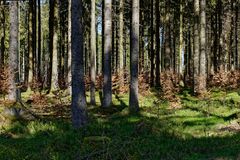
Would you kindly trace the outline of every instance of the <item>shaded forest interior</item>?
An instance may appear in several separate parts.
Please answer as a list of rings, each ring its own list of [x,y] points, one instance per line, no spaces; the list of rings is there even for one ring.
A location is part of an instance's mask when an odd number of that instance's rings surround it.
[[[0,159],[167,159],[185,160],[206,159],[216,160],[220,159],[240,159],[240,47],[239,41],[240,31],[240,0],[84,0],[24,0],[14,1],[0,0]]]

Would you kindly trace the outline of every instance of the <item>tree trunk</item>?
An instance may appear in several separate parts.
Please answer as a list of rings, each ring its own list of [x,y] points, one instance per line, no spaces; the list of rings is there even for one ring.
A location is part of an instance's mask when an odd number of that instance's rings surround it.
[[[156,82],[156,87],[160,87],[160,17],[159,2],[161,1],[157,0],[156,1],[156,10],[155,8],[156,12],[156,79],[155,84]]]
[[[90,91],[91,96],[89,97],[91,97],[90,101],[91,105],[96,105],[95,95],[95,91],[96,75],[96,22],[95,18],[96,20],[95,13],[95,0],[91,0],[91,90],[90,88],[91,92]]]
[[[68,60],[67,64],[68,62],[67,77],[67,84],[69,92],[70,94],[72,89],[71,86],[71,81],[72,77],[71,72],[71,59],[72,57],[71,52],[72,54],[71,47],[72,49],[71,44],[71,32],[72,34],[71,27],[71,6],[72,2],[71,1],[73,0],[68,0],[68,58],[67,62]]]
[[[82,9],[83,9],[82,0],[73,0],[71,1],[72,11],[72,18],[71,16],[72,24],[71,22],[72,30],[72,40],[71,38],[72,46],[72,106],[71,104],[72,112],[72,122],[74,127],[77,128],[83,127],[87,122],[86,100],[85,89],[84,76],[84,72],[83,51],[83,34]]]
[[[150,58],[151,64],[151,71],[150,80],[151,78],[150,83],[151,87],[155,86],[154,85],[154,69],[155,71],[154,58],[155,54],[154,53],[154,6],[153,8],[154,4],[154,0],[151,0],[151,60]]]
[[[37,41],[37,13],[36,0],[33,0],[32,5],[32,51],[33,59],[32,57],[33,61],[32,65],[33,75],[33,83],[36,83],[37,81],[37,74],[38,70],[37,65],[37,54],[36,50],[37,51],[36,47]]]
[[[4,57],[5,53],[5,44],[6,28],[6,22],[5,11],[4,7],[5,6],[1,6],[1,14],[0,12],[1,16],[1,29],[2,29],[1,33],[0,46],[1,44],[0,49],[0,66],[4,66],[5,61],[4,59],[5,55]],[[4,5],[4,2],[1,2],[0,3],[2,3],[2,5]]]
[[[20,90],[17,85],[18,85],[19,81],[19,64],[18,66],[19,60],[18,39],[19,27],[18,1],[13,1],[11,2],[10,3],[10,27],[9,50],[9,63],[8,61],[9,69],[11,74],[9,76],[9,84],[10,84],[9,88],[9,92],[8,99],[11,101],[16,102],[20,101]]]
[[[42,82],[41,81],[41,40],[42,42],[41,35],[42,32],[41,27],[41,0],[38,0],[38,47],[37,62],[37,66],[38,70],[37,71],[37,75],[38,81]]]
[[[139,52],[139,19],[140,5],[139,0],[132,0],[132,20],[131,39],[131,43],[130,70],[131,74],[130,72],[131,79],[130,77],[130,96],[129,103],[130,111],[134,112],[138,112],[139,110],[138,91],[138,70]]]
[[[118,43],[119,47],[118,45],[119,53],[119,61],[120,77],[123,71],[123,53],[124,55],[123,50],[124,52],[123,43],[123,39],[124,33],[123,35],[124,25],[124,0],[120,0],[119,3],[120,3],[119,6],[119,45]]]
[[[112,46],[112,0],[105,0],[104,3],[104,73],[103,71],[104,75],[103,94],[103,102],[102,106],[107,108],[111,106],[112,102],[112,81],[111,64]]]
[[[51,74],[51,79],[50,92],[55,91],[59,89],[58,78],[58,30],[59,26],[58,22],[59,16],[58,16],[59,14],[58,10],[59,4],[59,0],[54,0],[53,6],[54,4],[53,10],[54,18],[50,20],[53,21],[53,34],[52,41],[53,39],[52,45],[53,49],[51,54],[52,60],[52,64],[51,62],[52,67]]]
[[[170,11],[169,12],[170,8],[168,0],[165,5],[165,13],[166,17],[165,22],[166,22],[165,27],[166,25],[165,32],[165,49],[164,62],[164,66],[165,70],[170,70],[172,65],[171,60],[172,53],[171,50],[171,33],[170,18],[171,18]]]
[[[183,36],[183,4],[182,0],[180,0],[180,26],[179,41],[179,63],[178,61],[179,65],[179,73],[181,77],[182,77],[184,73],[183,74],[184,70],[184,59],[183,61],[184,56],[183,53],[184,55]]]
[[[239,13],[238,8],[239,10],[238,2],[235,7],[236,7],[235,10],[235,69],[239,69],[239,62],[238,47],[238,15]]]
[[[199,0],[194,0],[194,15],[195,13],[194,18],[194,93],[198,93],[199,89],[198,91],[198,86],[199,70],[199,58],[200,52],[199,54],[200,49],[198,48],[200,48],[199,41],[199,15],[200,11]]]
[[[207,78],[206,71],[207,71],[206,64],[207,59],[206,58],[206,0],[201,0],[201,10],[200,27],[200,43],[201,47],[200,58],[200,73],[199,78],[200,76],[199,87],[199,91],[202,93],[206,92],[206,82]]]

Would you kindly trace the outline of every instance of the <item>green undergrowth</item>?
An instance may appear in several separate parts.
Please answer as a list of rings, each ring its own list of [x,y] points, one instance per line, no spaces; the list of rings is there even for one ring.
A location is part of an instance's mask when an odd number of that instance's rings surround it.
[[[17,121],[8,126],[0,130],[0,159],[12,160],[13,159],[20,160],[24,159],[28,160],[48,160],[97,159],[113,159],[120,160],[125,159],[136,160],[140,159],[187,160],[203,160],[207,159],[211,160],[224,159],[235,160],[240,159],[240,134],[232,131],[220,130],[220,126],[228,126],[232,121],[237,119],[237,117],[225,118],[239,111],[238,102],[240,98],[237,92],[228,92],[214,91],[206,98],[201,99],[193,97],[187,92],[180,95],[182,104],[182,108],[178,109],[170,109],[168,101],[163,101],[153,94],[146,96],[140,96],[140,103],[141,109],[139,114],[130,114],[128,110],[128,95],[114,95],[112,109],[102,109],[100,106],[100,98],[97,98],[98,107],[88,106],[89,118],[89,124],[85,127],[79,130],[74,130],[71,126],[69,119],[56,119],[52,117],[40,120],[28,121]]]

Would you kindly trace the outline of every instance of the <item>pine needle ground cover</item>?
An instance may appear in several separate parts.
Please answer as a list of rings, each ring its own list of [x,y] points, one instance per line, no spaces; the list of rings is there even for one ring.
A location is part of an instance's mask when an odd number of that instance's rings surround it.
[[[170,108],[170,102],[161,100],[158,96],[153,95],[145,96],[140,98],[141,110],[139,114],[133,115],[128,112],[128,95],[114,96],[114,105],[109,109],[102,109],[100,106],[100,99],[97,99],[98,107],[89,106],[89,124],[84,128],[80,130],[74,130],[71,126],[70,120],[69,97],[65,97],[57,99],[53,97],[46,97],[45,105],[33,104],[31,105],[28,99],[29,95],[23,95],[23,98],[29,108],[39,114],[39,118],[30,121],[22,120],[13,121],[8,125],[0,128],[0,159],[7,160],[13,159],[20,160],[25,159],[34,160],[53,159],[51,160],[94,159],[135,159],[194,160],[210,159],[211,160],[236,160],[240,159],[240,134],[238,126],[239,122],[240,97],[238,92],[233,92],[213,91],[207,97],[201,98],[192,97],[187,91],[179,95],[181,108],[176,109]],[[235,124],[235,128],[231,126]]]

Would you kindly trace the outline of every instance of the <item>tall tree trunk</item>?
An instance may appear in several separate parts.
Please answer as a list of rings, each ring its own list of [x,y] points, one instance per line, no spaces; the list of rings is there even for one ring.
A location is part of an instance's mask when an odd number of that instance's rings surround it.
[[[1,29],[2,29],[0,37],[1,38],[0,41],[0,46],[1,44],[0,49],[0,65],[3,66],[4,66],[5,61],[4,59],[5,55],[4,57],[5,53],[5,45],[6,29],[6,19],[4,6],[1,6],[1,14],[0,12],[1,16]],[[4,5],[5,2],[0,2],[1,3],[3,3],[0,5]]]
[[[170,20],[171,16],[170,13],[169,9],[170,11],[169,1],[165,2],[165,13],[166,17],[165,22],[166,22],[165,27],[166,25],[165,30],[165,49],[164,62],[164,66],[165,70],[170,70],[172,65],[171,64],[171,58],[172,54],[171,49],[171,29]]]
[[[71,66],[72,51],[71,50],[72,48],[71,43],[72,45],[71,40],[71,35],[72,37],[71,32],[72,34],[71,27],[71,6],[72,2],[71,1],[73,0],[68,0],[68,61],[67,59],[68,63],[67,76],[67,84],[69,92],[70,94],[71,92],[71,81],[72,77],[71,72],[71,68],[72,64]]]
[[[151,71],[150,80],[151,78],[150,83],[151,87],[155,86],[154,85],[154,69],[155,71],[154,58],[155,54],[154,53],[154,0],[151,0],[151,60],[150,58],[151,64]]]
[[[182,1],[184,0],[180,0],[180,26],[179,41],[179,63],[178,61],[179,65],[179,72],[180,76],[183,76],[184,72],[183,74],[184,70],[184,59],[183,61],[184,56],[183,53],[184,55],[183,36],[183,3]]]
[[[28,63],[27,67],[28,65],[28,81],[27,85],[28,87],[28,91],[32,90],[31,89],[31,86],[33,82],[33,1],[30,1],[29,4],[29,24],[28,29],[29,27],[28,38],[28,59],[29,59]]]
[[[41,0],[38,0],[38,51],[37,58],[38,56],[37,61],[38,62],[37,65],[38,71],[37,69],[38,73],[37,71],[37,77],[38,81],[42,82],[41,81],[41,48],[42,50],[41,45],[41,40],[42,42],[41,35],[42,31],[41,26]]]
[[[156,82],[156,87],[160,87],[160,15],[159,2],[161,1],[157,0],[156,1],[156,10],[155,8],[156,12],[156,79],[155,84]]]
[[[10,84],[9,88],[9,92],[8,99],[11,101],[15,102],[20,101],[20,90],[17,85],[18,85],[19,81],[19,64],[18,66],[19,60],[18,40],[19,26],[19,18],[18,3],[17,1],[13,1],[11,2],[10,3],[10,27],[9,50],[9,63],[8,61],[9,69],[11,74],[9,76],[9,84]]]
[[[239,6],[237,5],[239,5],[236,1],[236,5],[235,8],[236,6],[235,11],[235,68],[238,69],[239,69],[239,61],[238,46],[238,18],[239,10],[238,12]]]
[[[112,49],[111,62],[111,66],[112,74],[115,74],[115,68],[116,70],[115,65],[115,6],[114,8],[116,0],[112,0],[112,31],[111,29],[112,33]]]
[[[194,0],[194,15],[195,13],[194,18],[194,93],[198,93],[199,89],[198,91],[198,84],[199,82],[198,83],[199,73],[199,58],[200,52],[199,54],[200,49],[199,40],[199,21],[200,7],[199,0]]]
[[[130,96],[129,103],[130,111],[135,112],[139,111],[138,91],[138,70],[139,52],[139,21],[140,5],[139,0],[132,0],[132,20],[131,39],[131,43],[130,70],[131,74],[130,72],[131,79],[130,77]]]
[[[104,17],[105,11],[104,13],[105,5],[105,0],[102,0],[102,76],[104,72],[104,59],[105,53],[104,55],[104,50],[105,46],[104,48],[105,39],[104,41],[105,35],[104,37],[105,33],[104,34],[105,26],[105,15]]]
[[[97,21],[96,28],[96,74],[98,77],[99,73],[100,60],[99,47],[99,31],[98,33],[99,25],[98,27],[99,23]]]
[[[112,81],[111,64],[112,46],[112,0],[104,0],[104,40],[104,75],[103,94],[103,102],[102,106],[107,108],[111,106],[112,102]]]
[[[73,0],[71,1],[72,11],[72,19],[71,17],[72,23],[72,40],[71,38],[72,46],[72,103],[71,107],[72,111],[72,122],[74,127],[77,128],[83,127],[87,122],[86,99],[85,91],[84,74],[83,50],[83,45],[84,41],[83,34],[83,28],[82,15],[83,17],[82,8],[83,10],[82,0]]]
[[[206,71],[207,71],[206,64],[207,59],[206,58],[206,0],[201,0],[201,10],[200,27],[200,43],[201,47],[200,58],[200,73],[199,78],[200,76],[199,87],[199,91],[202,93],[206,92],[206,82],[207,78]]]
[[[96,22],[95,18],[96,20],[95,13],[95,2],[96,4],[95,0],[91,0],[91,90],[90,88],[91,92],[90,91],[91,95],[91,98],[90,102],[92,105],[96,105],[95,95],[95,91],[96,75]]]
[[[51,55],[52,53],[52,61],[51,65],[52,65],[51,75],[51,79],[50,92],[55,91],[59,89],[58,78],[58,33],[59,23],[58,25],[59,14],[58,10],[59,4],[59,0],[54,0],[54,8],[53,6],[54,19],[51,19],[52,22],[53,20],[53,40],[52,44],[53,49]]]
[[[33,82],[36,83],[37,81],[37,74],[38,70],[37,65],[37,54],[36,50],[37,51],[36,47],[37,43],[37,11],[36,0],[33,0],[32,5],[32,44],[33,60]]]
[[[220,57],[221,57],[221,64],[220,68],[224,69],[226,72],[228,68],[228,63],[227,61],[228,57],[230,54],[230,43],[231,25],[231,6],[230,1],[227,1],[223,3],[223,14],[224,12],[222,19],[219,21],[222,21],[223,25],[222,32],[220,36],[220,43],[222,50]]]
[[[123,74],[120,72],[123,72],[123,56],[124,52],[123,41],[124,32],[123,34],[124,28],[124,0],[120,0],[119,3],[120,3],[119,6],[119,45],[118,43],[119,47],[118,45],[119,53],[119,63],[120,75],[122,78],[121,74]]]

